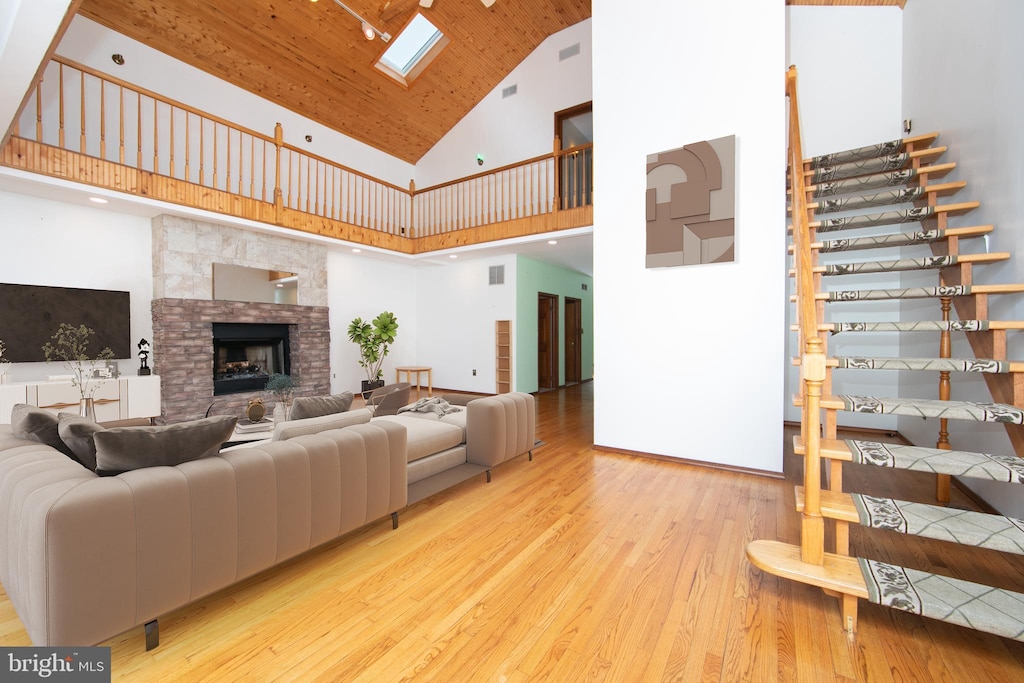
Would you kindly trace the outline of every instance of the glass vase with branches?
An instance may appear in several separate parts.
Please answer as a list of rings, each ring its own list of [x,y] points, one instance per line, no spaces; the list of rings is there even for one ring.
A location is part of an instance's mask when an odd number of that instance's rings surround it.
[[[50,362],[63,361],[65,366],[72,374],[72,384],[78,389],[82,399],[91,399],[106,378],[94,377],[94,363],[113,359],[114,355],[109,346],[102,349],[94,358],[90,357],[88,348],[95,331],[83,324],[76,326],[66,323],[61,323],[49,342],[42,347],[46,360]]]

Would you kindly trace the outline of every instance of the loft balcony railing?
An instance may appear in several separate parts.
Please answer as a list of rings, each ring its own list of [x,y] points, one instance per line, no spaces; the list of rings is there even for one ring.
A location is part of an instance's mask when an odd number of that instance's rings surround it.
[[[0,153],[1,165],[296,229],[412,253],[593,224],[593,145],[561,150],[557,138],[552,153],[428,188],[400,187],[284,142],[284,131],[279,123],[271,135],[260,133],[60,57],[53,58],[18,118],[10,140]]]

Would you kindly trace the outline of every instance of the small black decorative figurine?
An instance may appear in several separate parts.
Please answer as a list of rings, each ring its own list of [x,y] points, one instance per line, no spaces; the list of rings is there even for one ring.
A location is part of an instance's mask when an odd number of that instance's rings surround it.
[[[139,350],[140,364],[138,375],[142,376],[151,374],[151,370],[148,365],[148,358],[150,351],[150,343],[143,337],[137,345]]]

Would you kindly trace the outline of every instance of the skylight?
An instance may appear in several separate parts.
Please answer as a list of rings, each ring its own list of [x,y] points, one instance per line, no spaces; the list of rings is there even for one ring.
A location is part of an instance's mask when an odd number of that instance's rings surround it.
[[[407,87],[414,78],[422,72],[430,62],[450,41],[441,31],[422,14],[418,13],[391,43],[375,66]]]
[[[417,14],[412,21],[393,42],[379,60],[405,78],[426,53],[444,36],[440,30],[421,14]]]

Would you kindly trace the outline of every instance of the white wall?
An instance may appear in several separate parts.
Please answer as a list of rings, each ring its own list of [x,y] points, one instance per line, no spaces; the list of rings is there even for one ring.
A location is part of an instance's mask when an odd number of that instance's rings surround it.
[[[593,1],[594,98],[596,154],[595,184],[603,189],[595,208],[594,253],[595,319],[595,444],[776,472],[782,471],[786,260],[785,256],[784,113],[785,4],[748,0],[693,3]],[[736,263],[656,269],[645,269],[645,156],[685,144],[734,134],[737,138],[737,259]],[[643,395],[642,420],[630,419],[623,397]]]
[[[419,160],[416,166],[416,185],[421,188],[485,171],[551,152],[554,138],[554,113],[592,100],[591,37],[591,20],[586,20],[552,35],[540,45],[489,94]],[[576,43],[580,43],[580,54],[559,62],[559,51]],[[503,99],[501,90],[514,84],[518,89],[516,95]],[[478,166],[475,156],[481,152],[485,158],[484,166]]]
[[[495,320],[515,320],[516,310],[516,256],[503,256],[454,262],[445,266],[422,266],[417,272],[416,305],[418,316],[418,364],[433,367],[433,384],[441,388],[493,394],[496,389]],[[505,284],[492,286],[488,284],[489,267],[493,265],[505,265]]]
[[[951,219],[951,226],[994,224],[996,230],[988,240],[963,241],[964,250],[1009,251],[1014,255],[1008,263],[974,268],[974,283],[1024,283],[1024,234],[1020,220],[1022,205],[1021,181],[1024,176],[1024,135],[1020,123],[1020,113],[1024,108],[1024,85],[1020,66],[1024,61],[1024,45],[1019,38],[1024,27],[1024,3],[995,0],[934,0],[923,2],[910,1],[904,10],[903,117],[913,118],[916,131],[940,131],[940,143],[950,148],[943,160],[957,161],[958,167],[946,180],[967,180],[968,187],[956,195],[956,201],[980,200],[982,206],[964,217]],[[956,449],[1009,454],[1014,453],[1002,426],[950,420],[951,442]],[[1004,514],[1024,518],[1024,505],[1017,486],[965,480]],[[1024,296],[1012,295],[990,297],[990,320],[1024,320]],[[953,374],[953,399],[988,401],[992,400],[981,377]],[[900,418],[899,430],[918,445],[935,445],[938,421]],[[919,373],[902,373],[900,396],[935,396],[936,378]],[[937,340],[906,343],[900,354],[934,355]],[[1024,339],[1020,333],[1009,333],[1008,358],[1024,359]],[[962,334],[954,337],[953,356],[973,356]]]
[[[902,81],[902,11],[896,7],[837,7],[787,6],[786,11],[788,26],[787,65],[797,65],[803,152],[806,157],[867,145],[901,137]],[[899,374],[891,371],[843,370],[834,372],[834,393],[879,396],[899,396]],[[891,356],[900,341],[898,333],[843,334],[828,338],[829,355]],[[828,305],[827,320],[835,322],[899,320],[899,308],[889,302],[859,302]],[[900,274],[872,275],[868,285],[863,276],[826,278],[826,289],[900,287]],[[896,429],[895,416],[871,416],[842,412],[838,416],[841,425]],[[855,252],[822,257],[824,263],[899,258],[898,248],[861,257]],[[787,397],[798,392],[799,370],[790,364],[786,375]],[[787,335],[787,358],[797,355],[795,332]],[[800,411],[786,400],[786,420],[799,421]],[[858,232],[856,236],[893,231],[890,227]],[[794,322],[795,306],[787,307],[787,325]],[[820,236],[825,240],[840,237],[834,234]],[[790,292],[796,287],[790,279]]]
[[[416,294],[417,281],[416,268],[410,265],[398,264],[378,259],[368,254],[353,254],[350,249],[342,247],[329,247],[327,255],[329,320],[331,329],[331,383],[332,393],[349,390],[358,392],[361,380],[366,379],[365,371],[358,365],[359,358],[358,347],[347,339],[347,330],[351,321],[358,316],[368,322],[387,309],[395,314],[399,326],[395,344],[391,348],[383,366],[383,379],[390,384],[395,380],[395,366],[418,364],[418,318]]]
[[[79,15],[75,17],[57,49],[58,54],[133,84],[269,136],[273,138],[276,122],[283,123],[284,142],[405,188],[415,173],[412,165],[323,126],[155,50]],[[121,53],[126,60],[123,66],[115,65],[110,56],[115,53]],[[313,136],[313,143],[306,143],[303,137],[308,134]]]
[[[150,220],[146,218],[7,192],[0,192],[0,214],[3,220],[3,255],[0,261],[0,279],[3,283],[128,291],[130,295],[131,339],[152,339],[151,301],[153,288]],[[39,363],[14,363],[9,371],[11,381],[26,381],[64,372],[61,364]],[[132,373],[138,368],[138,359],[126,359],[120,363],[121,372]],[[0,340],[4,335],[3,328],[7,321],[0,321]]]

